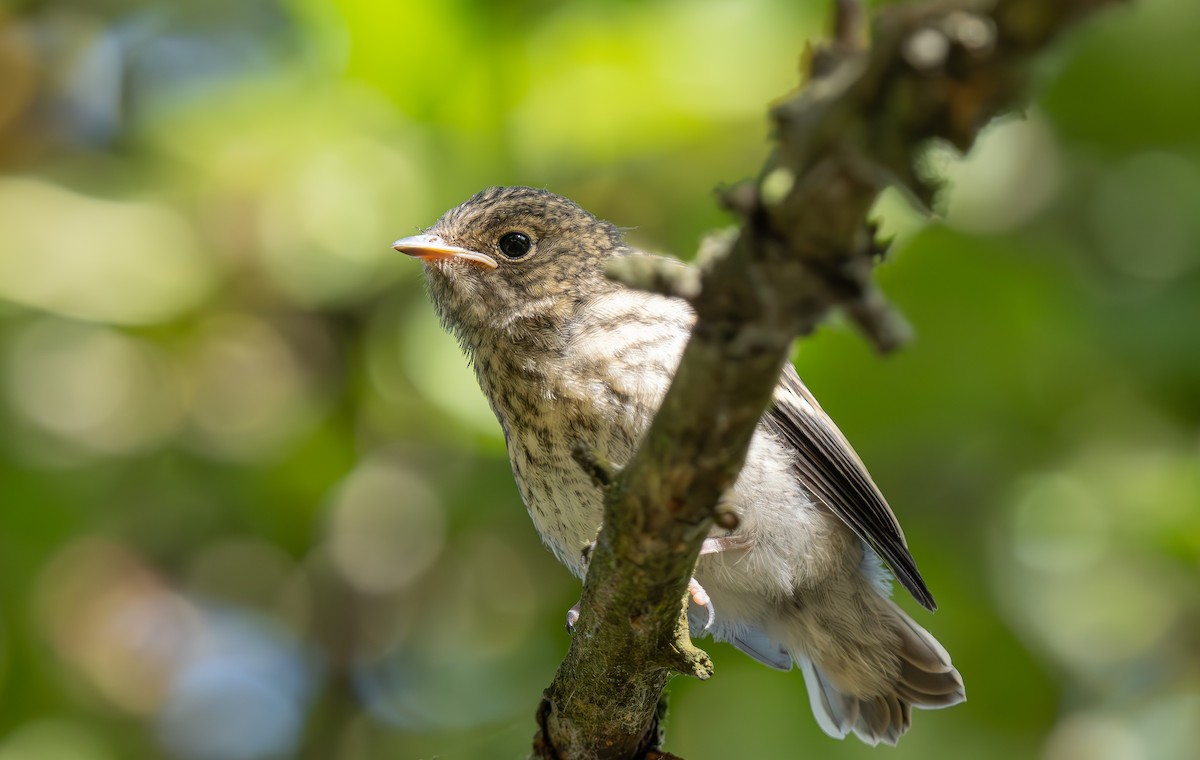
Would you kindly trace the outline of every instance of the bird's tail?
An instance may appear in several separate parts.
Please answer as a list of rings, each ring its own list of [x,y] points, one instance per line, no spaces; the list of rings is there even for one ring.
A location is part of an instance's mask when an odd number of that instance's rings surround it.
[[[823,732],[835,738],[844,738],[851,730],[864,742],[873,745],[883,742],[894,745],[911,725],[911,708],[936,709],[952,706],[965,700],[964,685],[947,652],[937,640],[888,599],[871,595],[875,613],[884,624],[877,642],[862,641],[850,636],[806,635],[794,646],[787,647],[804,676],[814,715]]]

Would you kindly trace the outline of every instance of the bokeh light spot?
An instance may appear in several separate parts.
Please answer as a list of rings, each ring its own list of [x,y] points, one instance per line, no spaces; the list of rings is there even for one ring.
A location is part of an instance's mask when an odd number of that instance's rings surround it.
[[[257,760],[261,758],[289,756],[299,740],[312,687],[312,665],[289,632],[256,616],[236,609],[204,608],[205,635],[175,676],[166,705],[158,717],[159,738],[176,756],[189,760]]]
[[[1014,507],[1013,518],[1014,550],[1018,559],[1038,571],[1057,573],[1084,571],[1100,559],[1107,546],[1111,521],[1097,500],[1082,483],[1059,473],[1033,479],[1026,484]]]
[[[109,454],[129,453],[157,445],[176,432],[183,413],[175,376],[157,347],[102,327],[51,319],[32,322],[18,333],[5,360],[5,390],[23,419],[46,433],[91,451]]]
[[[277,284],[299,303],[314,304],[336,303],[368,291],[377,290],[391,278],[383,276],[397,267],[397,256],[389,246],[396,235],[384,203],[395,198],[394,187],[412,188],[419,184],[415,167],[403,154],[365,139],[327,148],[300,165],[269,194],[261,229],[265,262]]]
[[[431,401],[443,412],[477,432],[497,437],[502,433],[495,417],[461,351],[453,340],[448,340],[432,309],[426,303],[415,303],[404,317],[401,340],[403,365],[407,376],[423,397]]]
[[[201,620],[192,606],[174,593],[137,555],[119,545],[88,538],[65,547],[48,567],[40,582],[42,617],[51,642],[63,657],[74,665],[100,694],[117,707],[133,713],[151,713],[160,706],[176,667],[199,637]]]
[[[205,452],[221,458],[238,459],[268,456],[284,446],[313,420],[317,410],[304,370],[285,339],[269,323],[244,315],[220,315],[209,320],[193,350],[187,375],[191,384],[190,411],[195,442]]]
[[[329,530],[330,553],[335,566],[350,584],[365,593],[387,593],[410,584],[432,565],[441,552],[445,531],[445,519],[442,505],[428,484],[417,475],[381,457],[375,457],[361,464],[341,487],[332,508]]]
[[[1009,117],[984,128],[971,152],[962,158],[944,156],[943,171],[949,186],[946,219],[951,226],[977,233],[995,233],[1013,229],[1028,222],[1056,198],[1061,182],[1061,172],[1056,141],[1049,124],[1033,109],[1023,118]]]
[[[1117,717],[1099,714],[1074,714],[1059,722],[1047,739],[1044,748],[1043,760],[1151,760],[1135,731]]]
[[[0,178],[0,227],[5,255],[0,256],[0,297],[63,315],[124,324],[145,324],[163,322],[197,305],[213,288],[216,273],[201,252],[194,231],[181,215],[160,202],[103,200],[65,189],[42,180],[21,178]]]

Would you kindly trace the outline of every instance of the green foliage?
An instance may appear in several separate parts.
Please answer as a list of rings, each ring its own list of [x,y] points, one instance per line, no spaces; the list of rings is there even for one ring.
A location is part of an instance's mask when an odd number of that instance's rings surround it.
[[[418,266],[388,248],[486,184],[546,186],[630,230],[637,245],[690,257],[702,232],[725,223],[709,189],[756,172],[765,152],[765,105],[793,86],[802,40],[821,35],[826,3],[748,2],[391,3],[374,0],[179,3],[133,1],[27,3],[0,17],[0,574],[0,759],[519,757],[529,745],[537,701],[568,644],[560,623],[578,587],[539,545],[509,475],[501,436],[452,340],[441,332],[423,295]],[[970,702],[949,712],[920,714],[895,757],[1185,758],[1200,748],[1197,572],[1200,558],[1200,121],[1194,41],[1200,38],[1200,5],[1147,0],[1087,24],[1036,72],[1039,93],[1025,116],[995,124],[965,160],[934,149],[928,169],[951,180],[940,219],[926,220],[891,193],[876,208],[886,232],[899,236],[879,279],[919,332],[915,344],[883,361],[838,322],[798,347],[798,367],[868,463],[905,525],[910,544],[942,608],[932,619],[909,607],[947,645],[967,683]],[[724,646],[710,646],[717,672],[707,683],[675,679],[667,747],[686,757],[866,757],[870,748],[827,740],[810,720],[800,677],[766,670]]]

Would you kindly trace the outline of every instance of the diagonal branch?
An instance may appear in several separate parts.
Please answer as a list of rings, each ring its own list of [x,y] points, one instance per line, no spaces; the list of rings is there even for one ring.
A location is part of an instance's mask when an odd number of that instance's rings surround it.
[[[1113,0],[952,0],[894,7],[878,19],[869,51],[857,45],[856,3],[840,0],[836,43],[812,55],[812,81],[771,109],[777,146],[757,181],[725,192],[722,199],[743,221],[737,235],[720,243],[718,254],[707,258],[693,302],[699,317],[671,388],[635,456],[606,488],[605,523],[591,556],[578,623],[569,652],[544,697],[534,751],[538,758],[645,758],[659,746],[660,698],[672,670],[705,678],[713,671],[707,656],[690,643],[682,600],[702,542],[713,523],[719,498],[737,478],[756,424],[768,403],[794,337],[811,332],[833,307],[842,307],[879,351],[894,349],[906,340],[907,329],[869,277],[880,250],[866,214],[885,185],[895,183],[926,204],[937,190],[917,170],[917,158],[930,139],[942,139],[965,151],[990,118],[1021,103],[1033,58],[1078,19]],[[652,272],[653,288],[668,289]]]

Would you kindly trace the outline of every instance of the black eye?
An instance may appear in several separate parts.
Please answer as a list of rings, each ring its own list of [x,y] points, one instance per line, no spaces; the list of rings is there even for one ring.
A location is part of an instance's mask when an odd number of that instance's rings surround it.
[[[506,257],[513,258],[518,258],[528,253],[532,247],[532,243],[530,239],[526,234],[519,232],[510,232],[501,237],[498,242],[499,249]]]

